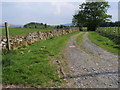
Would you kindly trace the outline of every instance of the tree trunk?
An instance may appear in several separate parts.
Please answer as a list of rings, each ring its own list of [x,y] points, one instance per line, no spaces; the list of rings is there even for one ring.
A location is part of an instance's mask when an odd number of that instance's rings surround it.
[[[87,29],[89,31],[95,31],[96,29],[96,27],[94,26],[88,26]]]

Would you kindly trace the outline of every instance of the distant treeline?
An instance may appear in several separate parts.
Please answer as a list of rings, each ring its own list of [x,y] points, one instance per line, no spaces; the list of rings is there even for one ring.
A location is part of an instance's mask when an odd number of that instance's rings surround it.
[[[26,24],[22,27],[27,28],[33,28],[42,29],[49,28],[53,28],[53,27],[57,29],[65,29],[71,27],[75,27],[73,26],[66,26],[64,25],[52,26],[46,24],[34,22],[31,22]],[[100,27],[120,27],[120,21],[116,22],[106,22],[101,24]],[[85,27],[87,26],[82,26]]]
[[[116,27],[120,26],[120,21],[116,22],[106,22],[100,25],[102,27]]]
[[[22,27],[27,28],[32,28],[43,29],[48,28],[46,29],[50,28],[61,29],[67,29],[71,26],[59,25],[55,26],[51,26],[46,24],[34,22],[31,22],[26,24]]]
[[[25,23],[24,28],[41,28],[39,29],[44,28],[52,27],[46,24],[33,22],[31,22],[26,24]]]
[[[62,25],[58,25],[54,27],[57,29],[70,29],[68,28],[73,26],[68,26]]]
[[[100,27],[120,27],[120,21],[116,22],[106,22],[101,24]],[[86,27],[88,26],[84,26],[82,27]]]

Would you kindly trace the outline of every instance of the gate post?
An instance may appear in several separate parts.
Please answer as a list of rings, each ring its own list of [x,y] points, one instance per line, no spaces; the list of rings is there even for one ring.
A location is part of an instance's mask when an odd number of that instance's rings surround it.
[[[8,24],[9,23],[5,22],[5,26],[6,34],[7,43],[6,47],[8,50],[8,52],[11,48],[10,47],[9,35]]]

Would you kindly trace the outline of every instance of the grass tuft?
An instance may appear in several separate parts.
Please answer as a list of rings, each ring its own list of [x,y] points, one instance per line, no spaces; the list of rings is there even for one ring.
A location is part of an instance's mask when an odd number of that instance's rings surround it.
[[[76,38],[76,42],[78,46],[81,46],[83,41],[82,42],[83,36],[85,33],[86,32],[81,32],[81,34]]]

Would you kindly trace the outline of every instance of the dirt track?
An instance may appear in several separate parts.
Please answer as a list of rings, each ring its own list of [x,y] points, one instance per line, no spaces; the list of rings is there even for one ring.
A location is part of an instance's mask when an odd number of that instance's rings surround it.
[[[70,87],[83,88],[117,88],[118,86],[118,56],[116,55],[114,55],[104,50],[98,46],[94,44],[87,38],[88,32],[86,32],[83,36],[83,41],[82,46],[77,46],[75,41],[76,37],[81,34],[79,34],[72,36],[68,43],[67,48],[66,56],[67,55],[69,64],[71,68],[71,70],[73,74],[70,76],[66,76],[65,79],[67,79],[71,81],[69,85],[70,85]]]

